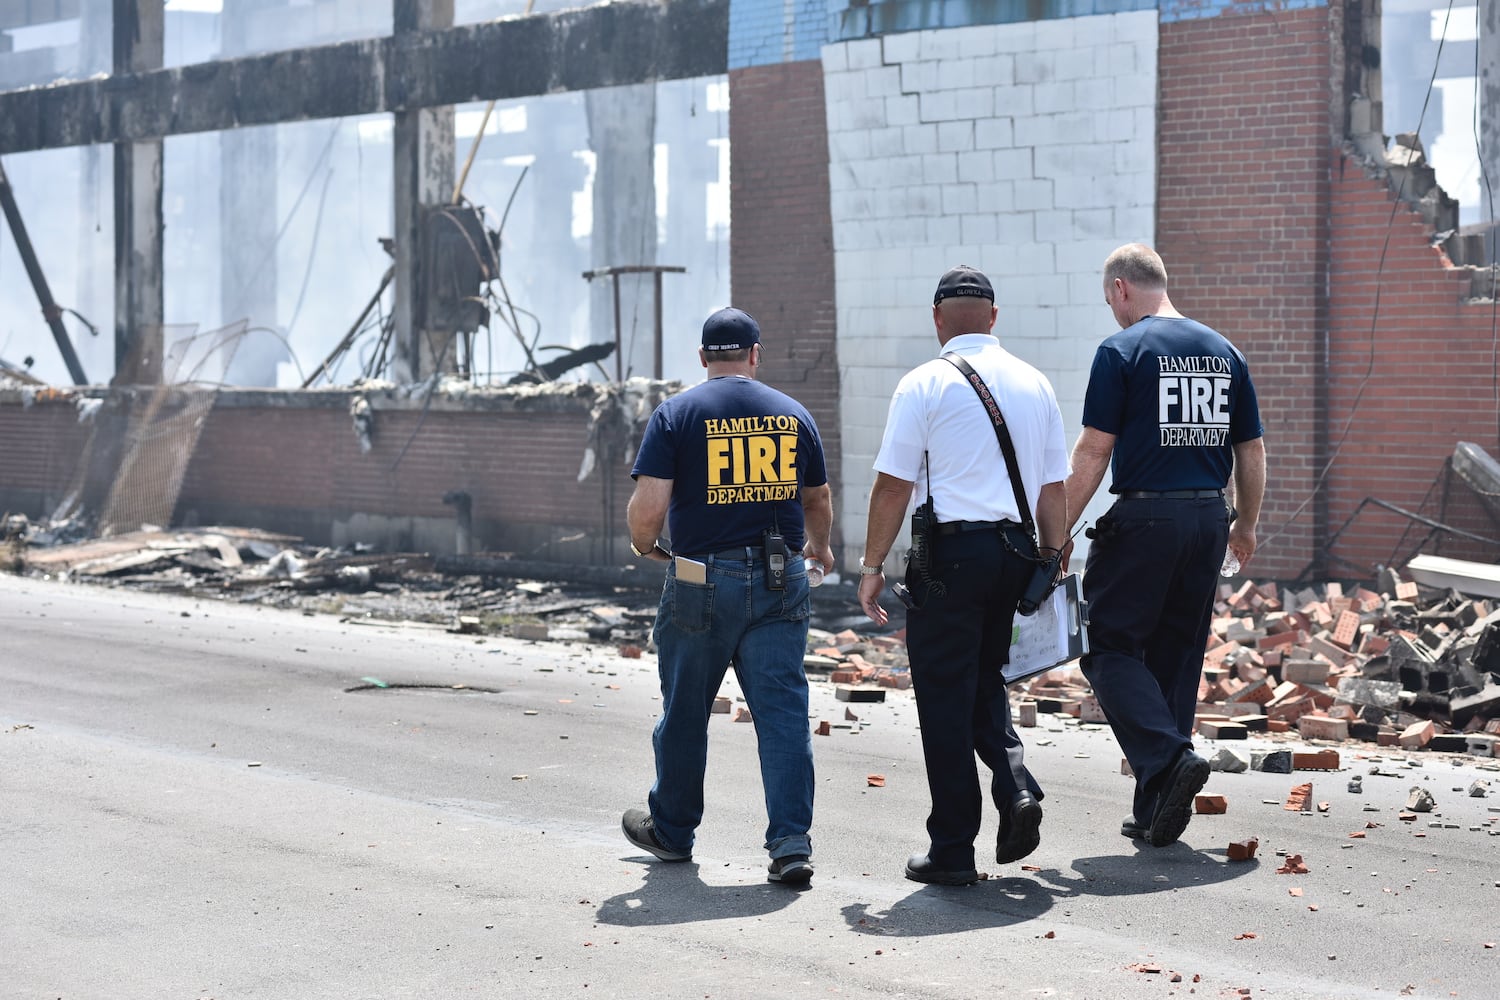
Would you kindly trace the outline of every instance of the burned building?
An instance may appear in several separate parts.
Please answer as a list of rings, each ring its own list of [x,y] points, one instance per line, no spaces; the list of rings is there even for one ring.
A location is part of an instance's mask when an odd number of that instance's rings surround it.
[[[886,401],[899,373],[932,353],[925,291],[940,270],[962,258],[996,277],[1002,341],[1053,378],[1066,419],[1076,427],[1092,349],[1112,325],[1099,293],[1099,265],[1113,245],[1138,238],[1159,246],[1172,273],[1174,299],[1243,347],[1261,388],[1271,472],[1256,574],[1284,578],[1366,574],[1428,548],[1492,559],[1497,528],[1449,469],[1456,441],[1497,448],[1493,272],[1484,229],[1437,180],[1419,100],[1389,84],[1442,53],[1450,28],[1424,43],[1431,10],[1341,0],[1288,3],[1103,0],[1089,4],[770,3],[765,0],[624,1],[572,9],[458,0],[356,4],[331,0],[5,0],[0,25],[8,34],[64,32],[45,68],[38,45],[1,54],[0,151],[14,191],[86,378],[71,378],[12,256],[0,256],[0,359],[41,358],[42,387],[13,380],[0,390],[0,506],[39,514],[110,493],[98,476],[183,408],[168,376],[219,386],[169,472],[171,519],[250,523],[315,539],[440,548],[454,545],[452,492],[469,495],[478,545],[566,561],[624,561],[623,507],[634,424],[671,379],[693,381],[692,334],[710,308],[733,300],[766,328],[766,380],[806,401],[829,445],[842,539],[857,545]],[[1491,46],[1476,32],[1467,51],[1489,66]]]

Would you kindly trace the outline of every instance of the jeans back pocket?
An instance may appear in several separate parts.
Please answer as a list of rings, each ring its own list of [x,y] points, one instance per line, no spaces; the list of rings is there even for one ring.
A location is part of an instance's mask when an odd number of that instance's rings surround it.
[[[701,584],[689,583],[674,578],[670,581],[671,591],[670,601],[672,625],[684,632],[697,633],[708,631],[712,624],[714,584],[710,583]]]

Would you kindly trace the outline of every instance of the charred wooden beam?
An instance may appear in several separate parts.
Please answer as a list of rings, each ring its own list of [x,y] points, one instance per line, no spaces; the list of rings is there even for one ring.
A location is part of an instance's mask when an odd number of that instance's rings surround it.
[[[0,154],[100,143],[143,142],[173,135],[276,123],[426,108],[491,99],[510,99],[652,81],[715,75],[727,72],[728,0],[621,0],[598,6],[260,55],[0,93]]]

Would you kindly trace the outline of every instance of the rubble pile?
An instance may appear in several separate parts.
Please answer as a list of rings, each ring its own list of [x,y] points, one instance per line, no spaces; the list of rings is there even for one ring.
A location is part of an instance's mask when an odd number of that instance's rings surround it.
[[[1219,740],[1245,739],[1251,734],[1291,733],[1305,740],[1340,741],[1354,739],[1409,750],[1449,751],[1490,758],[1500,755],[1500,609],[1455,591],[1424,587],[1388,570],[1381,575],[1381,593],[1333,582],[1296,591],[1251,581],[1221,584],[1204,661],[1196,723],[1198,736]],[[810,631],[805,664],[810,673],[824,673],[841,691],[863,687],[906,688],[911,684],[903,632],[866,637],[850,629],[835,633]],[[1068,664],[1013,687],[1018,726],[1036,726],[1038,714],[1062,714],[1093,724],[1107,722],[1080,669]]]
[[[453,574],[439,570],[433,557],[423,553],[373,553],[359,548],[309,546],[296,537],[250,529],[220,526],[140,531],[73,542],[74,530],[65,532],[12,515],[0,518],[0,568],[47,577],[341,615],[351,621],[411,621],[448,625],[458,632],[508,634],[516,638],[647,643],[656,607],[649,595],[614,586]]]
[[[803,666],[810,672],[827,673],[829,680],[839,689],[841,700],[879,700],[872,698],[849,697],[848,691],[864,688],[907,690],[911,685],[905,642],[905,629],[892,634],[863,636],[849,628],[836,633],[810,628]]]
[[[1199,691],[1198,730],[1205,738],[1241,739],[1249,732],[1295,732],[1305,739],[1338,741],[1351,738],[1409,750],[1427,749],[1493,756],[1500,737],[1500,611],[1484,600],[1422,586],[1386,569],[1379,579],[1380,594],[1358,586],[1347,592],[1338,582],[1294,592],[1254,581],[1221,585]]]

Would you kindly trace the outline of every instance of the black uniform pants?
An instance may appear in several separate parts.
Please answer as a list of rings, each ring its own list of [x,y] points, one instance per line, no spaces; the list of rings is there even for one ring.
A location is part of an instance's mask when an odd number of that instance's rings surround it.
[[[1089,603],[1088,632],[1091,652],[1083,659],[1083,670],[1137,779],[1132,813],[1139,823],[1150,823],[1162,779],[1182,750],[1191,747],[1198,688],[1218,575],[1228,538],[1229,516],[1222,497],[1194,499],[1121,499],[1099,520],[1088,556],[1082,590]]]
[[[907,584],[922,606],[907,615],[907,645],[932,806],[928,821],[931,860],[941,869],[960,870],[974,868],[974,842],[981,825],[983,803],[975,755],[992,771],[991,794],[1002,815],[1017,792],[1029,788],[1040,800],[1042,792],[1023,764],[1023,746],[1013,727],[1002,669],[1008,659],[1014,609],[1035,564],[1010,550],[1032,552],[1031,542],[1018,526],[934,537],[929,577],[937,586],[925,586],[915,568],[908,567]],[[1002,531],[1009,532],[1010,548],[1002,538]]]

